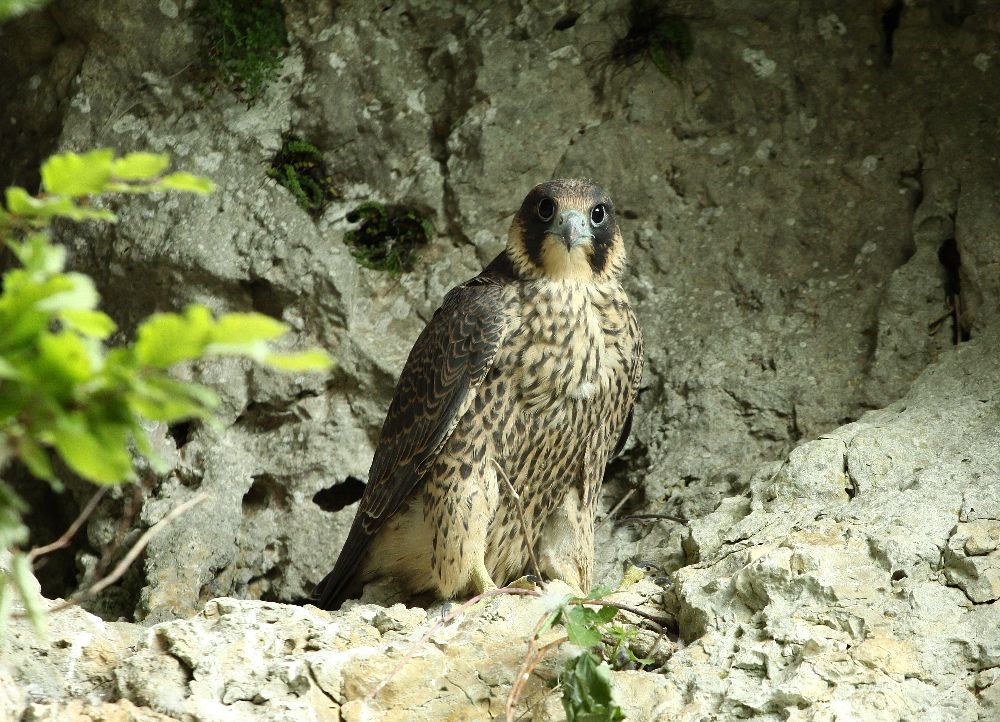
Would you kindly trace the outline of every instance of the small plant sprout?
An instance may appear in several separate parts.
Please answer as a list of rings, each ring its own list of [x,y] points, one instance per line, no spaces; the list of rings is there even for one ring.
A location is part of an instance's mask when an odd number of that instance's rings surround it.
[[[353,209],[346,217],[349,222],[360,223],[360,227],[345,234],[345,241],[354,256],[362,266],[396,275],[411,270],[416,259],[418,248],[427,244],[433,236],[434,230],[429,221],[417,210],[404,206],[387,206],[380,203],[368,202]]]

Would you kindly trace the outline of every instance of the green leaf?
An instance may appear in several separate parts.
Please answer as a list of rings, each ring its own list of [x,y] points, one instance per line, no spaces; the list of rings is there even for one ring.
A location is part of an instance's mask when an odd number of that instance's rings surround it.
[[[594,654],[586,652],[568,661],[560,677],[560,682],[563,689],[562,704],[567,717],[567,722],[618,722],[625,719],[625,715],[613,699],[611,670],[605,662],[598,663]]]
[[[114,152],[110,149],[99,149],[82,154],[68,153],[52,156],[43,163],[41,170],[42,183],[47,192],[58,195],[74,197],[101,193],[111,177]]]
[[[43,311],[56,312],[68,310],[81,310],[88,311],[96,307],[100,298],[93,281],[89,276],[77,273],[68,273],[61,276],[66,288],[43,299],[36,304],[36,308]]]
[[[334,363],[333,359],[324,351],[319,349],[315,349],[300,352],[283,354],[275,353],[270,353],[264,356],[263,362],[275,368],[285,371],[326,371],[332,367]]]
[[[63,331],[55,334],[43,333],[37,340],[38,357],[31,372],[38,381],[40,387],[58,396],[68,394],[74,385],[91,379],[95,371],[95,351],[85,339],[70,331]]]
[[[16,380],[22,377],[21,373],[18,368],[10,363],[0,355],[0,379]]]
[[[16,448],[17,455],[35,477],[48,481],[57,490],[61,490],[61,484],[55,476],[47,452],[34,439],[23,434],[17,441]]]
[[[163,177],[157,185],[163,189],[185,191],[206,194],[213,192],[216,189],[214,183],[209,179],[183,172],[176,172]]]
[[[7,549],[25,543],[28,538],[28,529],[21,521],[21,514],[27,512],[28,506],[13,490],[9,485],[0,480],[0,549]]]
[[[614,620],[619,611],[616,607],[604,606],[596,613],[600,624],[606,624]]]
[[[141,365],[166,368],[180,362],[200,357],[209,341],[213,323],[210,311],[203,306],[194,305],[187,308],[183,316],[173,313],[164,313],[154,314],[138,327],[135,348],[136,358]]]
[[[224,314],[217,321],[210,335],[210,343],[224,345],[237,345],[255,341],[267,341],[275,339],[285,334],[287,330],[287,326],[279,321],[263,314],[255,313],[241,313],[237,312]]]
[[[583,598],[587,600],[598,600],[607,596],[613,592],[611,587],[600,585],[591,589],[591,591]]]
[[[157,154],[141,152],[127,154],[113,162],[111,174],[115,179],[132,181],[152,179],[159,175],[170,166],[170,156],[166,154]]]
[[[44,275],[50,275],[62,272],[65,265],[66,252],[64,246],[52,244],[45,233],[32,233],[21,244],[10,240],[8,244],[20,263],[24,266],[27,271]]]
[[[38,588],[38,583],[32,572],[31,564],[26,555],[21,553],[13,553],[10,568],[12,581],[20,596],[26,613],[37,635],[44,635],[46,616]]]
[[[117,329],[115,322],[103,312],[85,309],[68,309],[61,312],[60,317],[67,327],[85,336],[97,339],[104,340]]]
[[[129,404],[137,413],[150,420],[170,423],[184,419],[207,417],[218,404],[218,397],[209,389],[200,385],[176,380],[163,375],[137,380],[128,396]]]
[[[73,220],[101,220],[111,222],[117,222],[117,216],[109,210],[89,208],[77,205],[70,197],[54,196],[43,198],[35,198],[29,195],[23,188],[15,187],[8,187],[5,198],[8,210],[15,215],[40,218],[64,217]]]
[[[569,641],[579,647],[588,648],[595,646],[601,642],[601,633],[595,626],[598,620],[598,614],[593,610],[580,605],[572,605],[563,613],[563,621],[566,628]]]
[[[110,422],[91,425],[81,412],[74,412],[57,418],[53,436],[55,449],[71,469],[83,477],[100,484],[111,484],[121,482],[130,476],[132,469],[132,461],[127,449],[128,427]]]

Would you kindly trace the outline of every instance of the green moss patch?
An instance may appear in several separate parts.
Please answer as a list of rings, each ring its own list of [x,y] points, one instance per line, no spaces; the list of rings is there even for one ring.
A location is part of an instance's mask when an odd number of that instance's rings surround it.
[[[207,59],[219,82],[250,99],[255,98],[267,84],[276,78],[281,60],[287,47],[287,37],[282,6],[280,0],[205,0],[198,13],[206,29],[205,40]]]
[[[321,151],[314,145],[298,137],[289,135],[285,137],[281,148],[272,160],[267,174],[291,192],[299,206],[308,212],[315,218],[321,215],[329,201],[340,197],[339,191],[335,187],[330,177]]]
[[[347,233],[344,240],[359,263],[364,267],[388,272],[394,275],[411,270],[419,248],[427,244],[433,236],[433,225],[418,211],[410,207],[367,202],[353,209],[346,217],[350,223],[361,223],[358,228]]]
[[[628,7],[628,27],[625,35],[615,42],[610,52],[610,59],[613,63],[627,67],[646,60],[651,61],[666,77],[672,77],[672,72],[692,54],[694,43],[690,25],[685,17],[669,11],[669,5],[659,0],[631,0]]]

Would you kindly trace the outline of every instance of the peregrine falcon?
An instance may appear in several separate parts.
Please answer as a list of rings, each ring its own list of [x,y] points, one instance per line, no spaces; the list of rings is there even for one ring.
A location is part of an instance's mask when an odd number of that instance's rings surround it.
[[[582,591],[590,589],[594,550],[594,520],[605,467],[626,441],[643,364],[643,338],[621,282],[627,256],[611,199],[601,187],[587,180],[553,180],[532,188],[513,219],[506,247],[480,274],[451,290],[415,343],[399,379],[379,439],[366,486],[346,542],[332,571],[316,587],[312,600],[323,609],[336,609],[371,581],[389,576],[408,594],[432,593],[443,599],[484,591],[531,572],[529,543],[544,577],[561,579]],[[519,494],[523,524],[511,488]]]

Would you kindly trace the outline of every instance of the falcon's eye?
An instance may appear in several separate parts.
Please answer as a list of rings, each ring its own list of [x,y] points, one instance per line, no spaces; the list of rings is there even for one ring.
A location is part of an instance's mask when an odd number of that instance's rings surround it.
[[[607,217],[606,209],[604,204],[599,204],[594,206],[590,213],[591,221],[594,226],[599,226],[603,224]]]
[[[539,201],[536,209],[539,218],[543,221],[548,222],[554,217],[556,209],[555,203],[550,197],[545,197]]]

